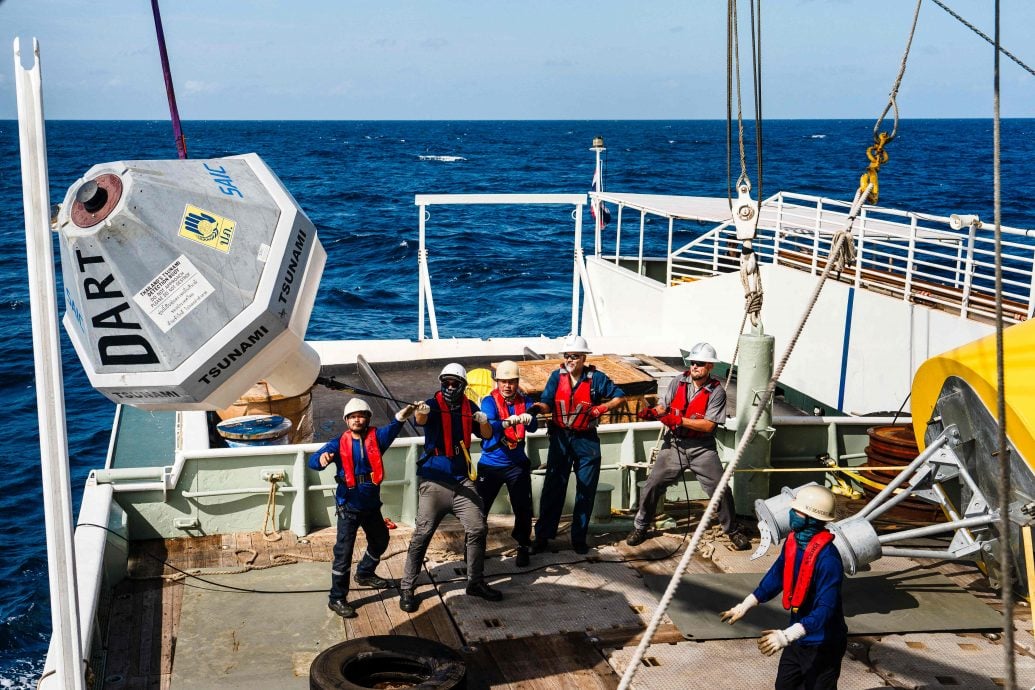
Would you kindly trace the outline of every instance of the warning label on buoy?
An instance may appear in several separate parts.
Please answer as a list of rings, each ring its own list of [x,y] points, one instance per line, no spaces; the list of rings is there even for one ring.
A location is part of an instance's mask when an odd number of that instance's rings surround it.
[[[187,315],[214,291],[213,287],[187,257],[181,255],[160,273],[134,296],[134,300],[164,332],[168,332],[173,326]]]

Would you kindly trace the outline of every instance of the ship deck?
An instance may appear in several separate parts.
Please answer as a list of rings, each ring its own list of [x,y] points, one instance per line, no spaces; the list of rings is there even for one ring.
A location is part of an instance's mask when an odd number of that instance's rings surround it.
[[[308,688],[308,667],[320,651],[339,642],[372,635],[413,635],[439,641],[461,652],[469,667],[468,688],[615,688],[656,607],[660,593],[649,587],[653,575],[669,577],[689,540],[683,538],[700,515],[700,503],[675,508],[669,530],[633,549],[623,543],[630,522],[619,517],[593,526],[589,557],[575,556],[561,534],[550,552],[533,556],[530,568],[516,569],[508,516],[491,516],[486,566],[487,580],[504,592],[504,601],[494,604],[463,595],[462,529],[449,517],[434,537],[418,586],[419,610],[409,615],[398,608],[398,591],[354,589],[348,597],[359,617],[343,620],[325,608],[334,530],[325,529],[300,537],[285,531],[276,542],[256,532],[138,542],[130,548],[130,576],[113,590],[106,636],[105,688]],[[968,631],[968,620],[949,621],[945,632],[916,631],[925,603],[894,616],[878,607],[881,633],[851,636],[839,688],[915,687],[1002,687],[1002,645],[996,633]],[[771,688],[778,659],[760,656],[751,638],[691,640],[666,616],[654,637],[632,687],[686,687],[690,676],[697,687]],[[872,565],[876,571],[943,576],[975,597],[981,608],[999,610],[999,601],[975,565],[885,558]],[[689,564],[688,575],[755,579],[775,558],[775,549],[758,561],[748,561],[749,552],[731,552],[722,536],[709,536]],[[1035,662],[1030,609],[1019,604],[1015,616],[1018,683],[1025,688],[1035,684]],[[411,529],[396,528],[378,574],[400,578]],[[721,607],[718,601],[698,603],[709,620]],[[355,552],[359,558],[364,546],[361,533]],[[857,509],[845,503],[838,512]]]

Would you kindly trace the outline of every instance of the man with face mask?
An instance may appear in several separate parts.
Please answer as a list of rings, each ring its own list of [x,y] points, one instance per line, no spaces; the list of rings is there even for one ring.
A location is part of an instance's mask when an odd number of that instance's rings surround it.
[[[737,622],[756,604],[767,601],[782,591],[784,608],[790,611],[792,625],[782,630],[765,630],[758,642],[759,650],[768,657],[782,650],[775,686],[778,690],[784,688],[835,689],[847,645],[847,628],[844,617],[841,594],[844,577],[842,561],[826,524],[834,518],[835,499],[832,491],[817,485],[808,485],[801,488],[790,503],[790,533],[778,558],[762,579],[758,587],[739,604],[721,614],[721,619],[731,625]]]
[[[482,444],[477,485],[487,515],[502,486],[506,484],[514,516],[513,537],[517,543],[516,565],[523,568],[529,564],[529,548],[531,544],[532,510],[531,473],[530,462],[525,452],[525,433],[537,430],[537,419],[529,411],[535,403],[519,390],[519,367],[514,361],[506,360],[497,365],[495,373],[496,388],[481,401],[481,411],[486,414],[492,430],[492,438]]]
[[[601,417],[626,401],[625,394],[606,374],[585,363],[590,350],[585,338],[569,334],[563,346],[563,364],[550,375],[539,401],[529,413],[552,413],[549,429],[550,440],[545,478],[541,496],[540,515],[535,527],[535,541],[532,547],[533,553],[547,550],[550,539],[556,536],[570,475],[574,469],[576,477],[576,495],[571,528],[571,542],[575,553],[586,554],[589,548],[587,541],[589,520],[595,499],[601,464],[600,442],[596,429]]]
[[[444,366],[439,377],[441,391],[417,406],[415,418],[417,424],[425,428],[425,449],[418,463],[418,503],[415,523],[400,584],[400,608],[409,614],[420,608],[414,592],[415,583],[434,532],[445,515],[452,514],[462,523],[465,533],[468,580],[466,594],[492,601],[502,600],[502,594],[485,583],[483,573],[487,528],[482,502],[476,488],[477,471],[469,452],[473,432],[483,439],[491,439],[492,431],[485,414],[464,394],[467,383],[467,372],[458,362]]]
[[[662,498],[667,488],[679,481],[686,469],[693,471],[703,490],[711,498],[723,473],[714,436],[717,426],[726,422],[726,393],[720,381],[710,375],[718,354],[710,344],[702,342],[694,345],[687,356],[689,368],[682,376],[672,381],[667,391],[659,397],[657,408],[644,410],[639,413],[640,419],[659,419],[668,429],[642,494],[632,530],[625,540],[629,546],[636,546],[648,539],[658,500]],[[751,546],[750,538],[736,524],[732,490],[727,486],[718,507],[717,520],[735,550],[748,550]]]
[[[355,581],[357,585],[382,589],[392,586],[389,581],[376,575],[374,571],[389,542],[389,534],[381,512],[380,487],[384,474],[382,455],[398,435],[405,420],[414,413],[415,405],[408,405],[398,412],[387,427],[375,428],[370,426],[372,412],[370,406],[361,398],[352,398],[345,406],[343,416],[348,428],[339,438],[333,439],[310,456],[307,463],[311,469],[320,470],[334,463],[338,487],[336,493],[337,537],[333,552],[331,585],[328,607],[343,618],[352,618],[358,615],[346,600],[354,545],[358,530],[362,528],[367,540],[367,549],[356,570]]]

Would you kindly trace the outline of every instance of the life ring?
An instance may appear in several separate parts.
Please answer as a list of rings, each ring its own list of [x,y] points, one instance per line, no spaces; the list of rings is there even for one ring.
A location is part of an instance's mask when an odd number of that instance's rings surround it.
[[[321,652],[310,666],[310,690],[366,690],[379,687],[415,686],[429,690],[448,690],[465,687],[467,673],[466,664],[458,653],[442,643],[412,636],[394,635],[384,635],[359,638],[342,642]]]

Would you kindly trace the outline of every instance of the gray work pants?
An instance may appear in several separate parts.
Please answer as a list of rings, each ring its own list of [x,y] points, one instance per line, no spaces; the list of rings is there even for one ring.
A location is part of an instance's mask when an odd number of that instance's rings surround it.
[[[446,514],[453,514],[461,523],[465,531],[466,541],[466,560],[469,584],[483,580],[484,553],[486,545],[487,525],[475,483],[466,478],[458,484],[447,484],[421,478],[417,489],[419,494],[415,527],[409,546],[404,570],[400,584],[401,590],[413,590],[433,534]]]
[[[680,480],[685,469],[689,469],[694,473],[705,493],[712,496],[724,471],[713,444],[707,442],[711,439],[673,437],[673,433],[667,433],[662,448],[659,452],[641,495],[639,508],[635,518],[635,528],[646,529],[651,525],[659,498],[663,496],[667,488]],[[731,488],[727,485],[717,509],[717,520],[726,534],[733,531],[735,526],[734,515],[735,508]]]

